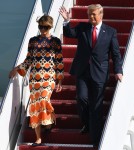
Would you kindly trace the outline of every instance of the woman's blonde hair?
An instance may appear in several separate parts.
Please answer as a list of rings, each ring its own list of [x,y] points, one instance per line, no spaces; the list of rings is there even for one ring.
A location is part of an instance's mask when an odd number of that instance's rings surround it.
[[[51,16],[44,14],[43,16],[38,19],[37,20],[38,24],[42,23],[47,26],[50,26],[51,29],[53,26],[53,18]]]

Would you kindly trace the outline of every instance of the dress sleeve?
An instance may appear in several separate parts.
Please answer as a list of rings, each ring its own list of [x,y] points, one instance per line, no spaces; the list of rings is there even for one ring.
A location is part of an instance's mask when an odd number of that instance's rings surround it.
[[[61,43],[60,39],[57,40],[56,49],[56,55],[55,53],[56,59],[56,79],[59,80],[63,80],[64,76],[64,66],[63,59],[62,50]]]
[[[28,50],[27,55],[23,63],[22,63],[18,66],[18,70],[17,71],[21,76],[25,76],[28,70],[31,65],[32,59],[32,41],[30,38],[28,46]]]

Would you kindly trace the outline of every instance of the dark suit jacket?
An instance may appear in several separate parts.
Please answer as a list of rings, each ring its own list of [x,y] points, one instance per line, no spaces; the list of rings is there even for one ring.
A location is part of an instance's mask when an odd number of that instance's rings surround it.
[[[122,73],[122,64],[121,57],[119,49],[119,46],[117,38],[117,34],[115,29],[103,23],[102,24],[100,32],[98,37],[97,42],[94,48],[92,48],[91,43],[91,39],[92,25],[89,23],[79,23],[76,27],[72,28],[70,27],[70,23],[67,24],[67,25],[63,27],[63,32],[64,36],[72,38],[77,38],[78,40],[78,44],[77,49],[71,68],[70,73],[73,75],[79,76],[89,67],[87,67],[89,64],[89,59],[90,61],[90,73],[93,80],[97,82],[101,82],[104,83],[108,79],[109,69],[109,63],[110,53],[111,53],[113,61],[114,67],[114,72],[115,74],[120,73]]]

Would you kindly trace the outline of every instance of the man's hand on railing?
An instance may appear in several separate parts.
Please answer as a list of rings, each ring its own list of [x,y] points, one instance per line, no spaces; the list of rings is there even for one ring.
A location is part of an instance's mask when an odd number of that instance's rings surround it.
[[[122,74],[115,74],[116,81],[117,80],[119,80],[121,83],[123,76]]]

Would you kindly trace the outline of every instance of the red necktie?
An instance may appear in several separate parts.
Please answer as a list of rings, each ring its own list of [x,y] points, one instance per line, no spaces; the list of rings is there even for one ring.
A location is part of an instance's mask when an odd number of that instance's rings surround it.
[[[93,49],[96,43],[97,37],[96,29],[96,26],[93,27],[92,36],[92,45]]]

